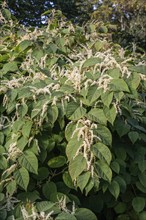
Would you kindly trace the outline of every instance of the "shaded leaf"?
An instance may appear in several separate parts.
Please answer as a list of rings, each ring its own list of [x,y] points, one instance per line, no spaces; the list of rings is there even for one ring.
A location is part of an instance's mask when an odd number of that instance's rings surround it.
[[[85,208],[79,208],[79,210],[78,208],[75,214],[75,215],[77,219],[78,220],[97,220],[97,218],[94,213],[90,210]]]
[[[59,157],[54,157],[48,161],[48,166],[52,168],[58,168],[64,166],[66,163],[66,158],[63,156],[57,156]]]
[[[120,193],[120,187],[118,183],[119,182],[117,182],[114,180],[113,180],[110,185],[109,188],[109,190],[111,193],[116,199],[116,201]]]
[[[139,135],[138,132],[132,131],[128,133],[128,135],[130,139],[133,144],[139,139]]]
[[[57,220],[77,220],[75,216],[73,214],[67,213],[61,212],[63,213],[61,213],[54,219]]]
[[[71,178],[71,177],[67,171],[63,173],[63,180],[66,185],[67,186],[71,189],[74,189],[75,188],[73,184],[73,182]]]
[[[102,143],[100,142],[96,143],[94,146],[93,144],[92,150],[93,154],[98,158],[101,160],[104,159],[107,164],[110,164],[112,157],[111,153],[108,147]]]
[[[142,197],[135,197],[132,201],[132,205],[134,209],[136,212],[140,212],[144,209],[145,205],[145,199]]]
[[[129,66],[128,69],[132,71],[144,74],[146,74],[146,66],[144,65],[141,65],[137,66]]]
[[[98,172],[101,177],[102,178],[107,181],[110,182],[111,182],[112,176],[112,172],[110,168],[107,164],[108,163],[106,163],[102,161],[98,161],[97,163],[96,161],[96,168]]]

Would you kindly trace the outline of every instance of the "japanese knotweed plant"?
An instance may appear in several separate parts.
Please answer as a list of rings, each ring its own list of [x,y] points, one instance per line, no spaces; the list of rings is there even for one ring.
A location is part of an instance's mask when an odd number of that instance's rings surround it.
[[[145,183],[146,175],[146,150],[145,146],[146,138],[146,60],[144,55],[138,54],[129,54],[129,51],[124,51],[120,46],[108,41],[96,31],[97,22],[90,22],[87,30],[83,27],[76,26],[62,19],[58,21],[57,12],[54,18],[48,22],[48,26],[35,29],[12,25],[8,29],[10,20],[6,22],[3,21],[1,39],[0,71],[1,81],[0,93],[1,97],[0,144],[0,216],[4,219],[48,219],[97,220],[95,214],[88,209],[80,207],[88,207],[97,214],[107,207],[107,213],[110,208],[115,215],[140,215],[145,208],[146,187]],[[94,196],[95,204],[101,204],[97,208],[89,206],[89,202]],[[130,199],[125,199],[127,193],[130,193]],[[108,220],[113,219],[113,215],[107,218]],[[85,198],[82,205],[82,198]]]

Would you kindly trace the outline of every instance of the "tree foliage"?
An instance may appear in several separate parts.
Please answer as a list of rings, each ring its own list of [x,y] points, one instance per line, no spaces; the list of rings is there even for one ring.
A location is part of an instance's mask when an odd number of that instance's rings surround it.
[[[92,15],[93,18],[108,24],[109,23],[111,30],[114,34],[114,40],[119,43],[120,43],[124,46],[126,46],[130,43],[134,43],[146,49],[146,2],[143,0],[133,0],[129,1],[123,0],[104,0],[100,2],[102,3],[97,4],[97,10],[94,11]]]
[[[49,18],[50,11],[47,10],[49,10],[53,8],[56,9],[61,10],[64,15],[69,19],[73,20],[75,22],[81,22],[85,21],[90,18],[89,17],[89,13],[92,12],[93,8],[93,3],[95,3],[95,0],[90,1],[76,0],[54,0],[50,1],[42,0],[44,1],[26,0],[28,1],[14,0],[11,1],[7,0],[8,6],[11,11],[17,18],[22,23],[26,25],[39,26],[42,24],[43,19],[42,15],[45,11],[49,12],[47,14]],[[46,23],[45,20],[44,23]]]
[[[101,32],[105,28],[100,22],[90,21],[85,26],[74,25],[62,17],[60,11],[54,11],[53,16],[48,22],[47,26],[40,28],[27,28],[20,25],[11,19],[11,15],[7,9],[3,9],[1,17],[0,75],[1,79],[0,96],[2,101],[0,105],[1,113],[0,132],[0,215],[2,220],[11,219],[28,219],[83,220],[90,220],[104,219],[108,220],[133,219],[137,220],[145,215],[146,201],[146,149],[145,145],[146,139],[146,65],[145,54],[132,52],[111,41],[108,34]]]
[[[82,24],[90,20],[90,18],[100,21],[102,23],[106,24],[109,29],[115,43],[120,43],[124,47],[129,46],[135,50],[139,47],[138,51],[139,50],[146,48],[146,5],[145,0],[133,0],[129,1],[125,0],[104,0],[100,1],[92,0],[88,1],[78,0],[73,0],[69,1],[63,0],[59,0],[45,1],[47,0],[39,1],[29,0],[25,1],[15,0],[7,1],[9,10],[13,13],[22,24],[34,26],[40,26],[47,23],[47,19],[51,17],[51,9],[57,9],[61,10],[64,15],[70,20],[74,23]]]

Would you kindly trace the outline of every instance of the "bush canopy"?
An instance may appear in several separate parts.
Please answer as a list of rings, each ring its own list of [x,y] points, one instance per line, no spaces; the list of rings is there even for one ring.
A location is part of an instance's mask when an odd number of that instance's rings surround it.
[[[66,21],[59,11],[52,11],[52,16],[45,27],[39,28],[25,27],[12,20],[8,10],[4,9],[1,15],[0,58],[0,75],[1,79],[0,96],[1,102],[0,107],[1,111],[0,132],[0,212],[1,220],[20,219],[91,220],[103,219],[110,220],[122,220],[126,219],[133,220],[145,219],[146,211],[146,58],[145,54],[125,49],[111,40],[107,27],[100,22],[90,21],[83,26],[73,25],[70,21]]]

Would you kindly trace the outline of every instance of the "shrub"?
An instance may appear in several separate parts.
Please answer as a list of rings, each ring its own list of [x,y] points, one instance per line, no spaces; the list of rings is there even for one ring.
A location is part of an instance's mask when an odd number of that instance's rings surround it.
[[[83,27],[76,26],[62,19],[58,20],[59,12],[55,12],[54,16],[48,23],[46,27],[33,29],[19,26],[7,15],[7,21],[3,13],[3,25],[2,25],[0,66],[1,70],[1,102],[0,163],[0,213],[1,219],[33,219],[80,220],[113,219],[138,219],[144,212],[146,205],[146,108],[145,102],[146,94],[146,63],[144,55],[124,51],[121,47],[107,38],[108,34],[104,35],[96,31],[99,24],[91,21]]]

